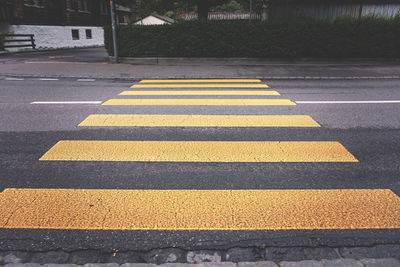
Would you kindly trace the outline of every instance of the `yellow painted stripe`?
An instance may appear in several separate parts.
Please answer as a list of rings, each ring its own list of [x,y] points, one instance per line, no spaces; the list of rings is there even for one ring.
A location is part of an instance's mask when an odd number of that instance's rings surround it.
[[[55,229],[110,230],[259,230],[370,229],[400,229],[400,198],[390,190],[380,189],[314,190],[103,190],[69,189],[7,189],[0,194],[0,228]]]
[[[297,104],[287,99],[110,99],[101,105],[162,105],[172,105],[176,106],[181,105],[202,105],[200,106],[212,105],[245,106],[254,106],[291,105],[295,105]]]
[[[40,158],[40,160],[65,161],[140,161],[163,162],[358,162],[358,160],[351,154],[338,142],[299,142],[288,141],[284,142],[274,141],[265,142],[261,141],[242,142],[208,141],[71,141],[67,140],[59,142]]]
[[[259,79],[164,79],[162,80],[141,80],[140,83],[221,83],[227,83],[232,82],[232,83],[236,82],[241,83],[258,83],[262,81]]]
[[[267,88],[269,87],[265,84],[135,84],[137,85],[132,85],[131,88]]]
[[[120,95],[247,95],[274,96],[279,96],[280,94],[276,91],[227,91],[216,90],[212,91],[125,91],[119,94]]]
[[[132,127],[136,126],[151,127],[163,126],[164,127],[319,127],[321,126],[309,116],[303,115],[227,115],[139,115],[117,114],[112,115],[104,114],[89,115],[79,126],[109,126]]]

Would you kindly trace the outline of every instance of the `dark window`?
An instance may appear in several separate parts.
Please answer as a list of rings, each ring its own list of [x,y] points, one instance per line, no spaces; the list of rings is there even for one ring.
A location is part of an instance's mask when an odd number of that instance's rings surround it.
[[[67,9],[82,12],[90,12],[89,9],[89,7],[88,0],[70,0],[65,3],[67,3],[66,5]]]
[[[87,13],[88,9],[88,1],[86,0],[80,0],[80,10],[82,11],[86,11]]]
[[[71,9],[74,10],[78,10],[79,8],[79,1],[77,0],[72,0],[71,3]]]
[[[109,6],[107,2],[105,1],[101,1],[100,4],[100,13],[103,14],[108,14],[109,12]]]
[[[4,6],[0,6],[0,22],[3,21],[7,21],[11,19],[12,17],[13,12],[12,11],[12,6],[6,3],[6,5]]]
[[[45,5],[45,0],[24,0],[24,5],[32,7],[38,7],[43,8]]]
[[[85,30],[86,34],[86,39],[92,39],[92,30],[91,29],[87,29]]]
[[[72,31],[72,39],[75,40],[79,40],[80,39],[79,36],[79,30],[75,29],[72,29],[71,33]]]

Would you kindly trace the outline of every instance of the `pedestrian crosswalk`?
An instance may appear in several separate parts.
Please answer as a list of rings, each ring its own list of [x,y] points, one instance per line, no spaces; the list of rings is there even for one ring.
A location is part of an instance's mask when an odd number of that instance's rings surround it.
[[[142,80],[138,83],[151,83],[155,84],[160,83],[261,83],[261,79],[158,79],[152,80]]]
[[[136,84],[131,86],[131,88],[269,88],[268,85],[264,84],[210,84],[206,83],[208,84],[156,84],[158,85],[150,84]]]
[[[305,115],[167,115],[163,114],[159,115],[127,114],[94,114],[89,116],[78,125],[81,126],[115,127],[321,127],[318,123],[309,116]]]
[[[0,228],[57,229],[110,230],[253,230],[358,229],[400,229],[400,198],[389,189],[352,189],[318,190],[305,188],[300,190],[198,190],[194,189],[186,190],[44,189],[10,189],[0,193],[0,213],[5,215],[0,218]],[[313,141],[302,141],[299,135],[299,140],[227,141],[208,141],[128,140],[60,140],[41,157],[39,161],[65,161],[152,162],[232,163],[266,163],[271,164],[283,162],[292,163],[342,163],[357,164],[358,159],[337,140]],[[257,79],[171,79],[167,80],[143,80],[133,85],[134,90],[121,92],[121,97],[105,101],[102,106],[186,106],[185,111],[191,106],[227,106],[234,109],[238,106],[297,106],[294,101],[280,98],[279,92],[264,90],[270,87]],[[320,124],[308,115],[241,115],[239,110],[236,115],[175,114],[91,114],[80,123],[79,127],[299,127],[321,128]],[[134,96],[157,96],[157,98],[125,98]]]
[[[142,105],[149,106],[159,105],[176,106],[281,106],[296,105],[295,103],[287,99],[184,99],[181,98],[177,99],[111,99],[107,101],[102,104],[108,106],[108,105],[117,106],[123,105],[132,106]]]
[[[285,142],[281,141],[257,142],[253,141],[249,142],[203,141],[93,141],[80,140],[76,141],[60,141],[39,159],[45,161],[51,160],[70,161],[135,161],[166,162],[358,162],[358,160],[352,155],[338,142],[312,142],[308,141],[299,142],[293,141]]]
[[[171,91],[161,90],[163,91],[145,90],[147,91],[141,90],[143,91],[125,91],[119,94],[120,95],[158,95],[175,96],[180,95],[178,96],[189,95],[248,95],[252,96],[269,95],[281,95],[276,91],[264,91],[266,90],[258,91],[250,91],[252,90],[241,91],[237,90],[233,91],[223,90],[225,91],[217,90],[208,91],[206,90],[201,90],[193,91],[195,90],[185,91],[176,91],[178,90]]]
[[[365,189],[361,190],[200,190],[112,190],[68,189],[7,189],[0,196],[1,207],[0,226],[4,228],[59,229],[108,230],[252,230],[337,229],[391,229],[400,228],[400,198],[390,190]]]

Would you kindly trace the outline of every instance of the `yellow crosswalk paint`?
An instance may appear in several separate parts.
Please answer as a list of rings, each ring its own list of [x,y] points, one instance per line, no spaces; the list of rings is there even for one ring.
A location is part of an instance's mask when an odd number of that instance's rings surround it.
[[[205,106],[210,105],[214,106],[218,105],[223,106],[269,106],[293,105],[297,104],[287,99],[110,99],[101,105],[150,105],[148,106],[157,105],[171,105],[175,106],[190,105],[196,105]]]
[[[119,94],[120,95],[175,95],[229,95],[244,95],[242,96],[248,95],[269,96],[279,96],[280,94],[276,91],[230,91],[215,90],[211,91],[125,91]]]
[[[137,85],[132,85],[131,88],[267,88],[269,87],[265,84],[135,84]]]
[[[110,230],[278,230],[381,229],[400,229],[400,198],[390,190],[380,189],[316,190],[109,190],[87,189],[6,189],[0,195],[0,228],[55,229]]]
[[[242,83],[259,83],[262,81],[259,79],[163,79],[159,80],[141,80],[140,83],[221,83],[228,83],[230,82],[235,83],[233,82]]]
[[[357,162],[359,161],[338,142],[320,141],[315,142],[311,141],[252,141],[248,142],[238,141],[124,141],[107,141],[65,140],[57,143],[39,159],[45,161],[139,161],[162,162]]]
[[[87,117],[79,126],[102,126],[133,127],[137,126],[148,127],[229,127],[319,127],[321,126],[309,116],[303,115],[145,115],[115,114],[111,115],[107,114],[95,114]]]

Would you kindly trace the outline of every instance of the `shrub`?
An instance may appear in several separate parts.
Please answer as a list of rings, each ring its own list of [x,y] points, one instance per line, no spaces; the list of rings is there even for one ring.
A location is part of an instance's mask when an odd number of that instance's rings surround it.
[[[307,18],[295,18],[282,20],[258,21],[249,22],[245,21],[188,21],[167,25],[119,25],[117,29],[118,49],[120,56],[140,57],[153,56],[176,57],[275,57],[283,58],[308,57],[342,58],[347,57],[400,57],[400,21],[398,17],[389,19],[370,17],[360,19],[342,18],[335,21]],[[105,44],[109,54],[113,55],[111,27],[105,27]]]

